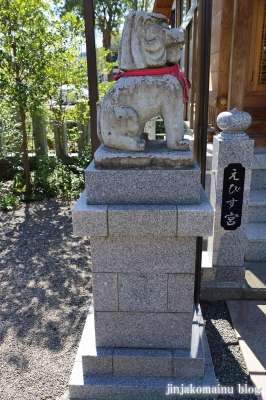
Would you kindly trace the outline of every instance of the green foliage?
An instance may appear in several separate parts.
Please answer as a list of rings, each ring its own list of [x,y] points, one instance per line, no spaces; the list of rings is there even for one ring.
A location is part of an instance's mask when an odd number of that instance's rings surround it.
[[[66,199],[78,198],[84,189],[84,170],[92,160],[92,153],[91,142],[84,149],[74,165],[66,166],[56,156],[40,156],[36,158],[36,164],[35,168],[31,173],[31,177],[33,185],[32,195],[28,196],[24,194],[25,182],[25,178],[23,173],[23,169],[20,165],[18,160],[13,163],[14,179],[9,185],[0,182],[0,210],[5,211],[9,211],[20,204],[24,201],[35,200],[41,200],[44,198],[50,198],[54,197]]]
[[[93,157],[91,143],[89,143],[84,149],[74,165],[66,166],[57,157],[51,156],[41,156],[37,157],[35,170],[31,172],[31,174],[33,185],[33,195],[31,199],[40,200],[45,197],[76,198],[81,194],[84,189],[84,170],[90,163]]]
[[[74,14],[66,13],[61,20],[57,21],[54,27],[57,33],[56,41],[54,44],[54,55],[50,60],[48,68],[48,78],[51,83],[50,93],[50,97],[56,102],[57,106],[61,107],[64,101],[63,97],[63,93],[60,89],[63,85],[67,84],[71,89],[68,97],[77,98],[81,97],[80,89],[87,85],[87,76],[86,59],[79,57],[81,42],[82,44],[84,33],[84,26]]]
[[[63,95],[59,88],[66,84],[74,88],[71,94],[74,98],[79,98],[78,91],[87,85],[86,59],[78,57],[84,34],[84,23],[77,15],[67,12],[60,18],[55,16],[56,8],[52,7],[50,0],[0,0],[1,11],[0,16],[0,95],[0,158],[7,157],[12,160],[13,183],[9,190],[8,203],[14,195],[16,200],[40,198],[47,196],[72,197],[82,190],[83,184],[83,171],[91,159],[91,151],[90,146],[86,150],[82,160],[78,160],[77,164],[68,168],[64,164],[63,150],[61,153],[61,161],[54,157],[37,157],[37,169],[30,172],[29,165],[27,160],[29,151],[33,150],[33,139],[32,116],[37,116],[57,126],[59,135],[59,147],[63,149],[63,126],[68,123],[68,136],[73,144],[70,150],[77,151],[77,142],[81,140],[87,140],[89,108],[86,101],[78,101],[75,106],[65,105]],[[107,63],[105,59],[108,52],[103,49],[98,49],[98,59],[99,75],[108,74],[114,63]],[[100,98],[105,94],[111,83],[103,81],[100,85]],[[48,100],[52,105],[47,113]],[[53,133],[52,129],[48,130],[51,139]],[[29,193],[27,197],[23,196],[25,192]]]
[[[96,49],[97,53],[97,63],[98,79],[101,80],[101,76],[104,75],[108,74],[117,63],[115,62],[110,62],[106,61],[106,58],[109,52],[109,51],[102,47],[100,47]]]
[[[113,31],[118,29],[122,21],[128,6],[129,1],[125,0],[94,0],[94,8],[96,23],[96,27],[104,34],[108,31]],[[60,9],[61,13],[68,12],[73,12],[81,18],[83,18],[84,13],[82,0],[65,0],[63,5]],[[59,3],[59,1],[56,2]]]
[[[157,121],[156,122],[156,132],[157,134],[162,133],[166,134],[165,133],[165,129],[164,122],[162,117],[159,117]]]
[[[18,206],[21,202],[20,197],[11,192],[9,188],[5,187],[3,182],[0,182],[0,210],[5,211],[9,211],[13,209],[14,207]]]
[[[21,124],[22,136],[20,138],[23,155],[24,172],[26,181],[26,191],[29,195],[33,189],[30,179],[28,155],[29,147],[27,119],[27,111],[34,115],[41,115],[44,105],[52,97],[56,103],[54,118],[58,126],[60,152],[63,160],[62,131],[64,119],[62,95],[58,91],[58,87],[64,84],[75,84],[79,89],[87,83],[85,60],[78,57],[80,46],[82,39],[83,25],[74,14],[66,13],[61,20],[55,17],[53,9],[49,0],[0,0],[0,37],[1,41],[0,54],[0,92],[3,100],[16,109]]]
[[[18,151],[21,146],[22,139],[21,124],[19,120],[18,114],[15,108],[12,107],[3,100],[0,103],[0,158],[4,158],[8,156],[12,156]]]
[[[79,174],[75,173],[75,167],[72,171],[68,166],[62,164],[61,160],[60,160],[55,157],[41,156],[37,158],[36,169],[31,172],[31,176],[33,184],[33,199],[40,200],[45,197],[74,198],[78,197],[84,189],[84,181],[83,174]]]
[[[99,96],[99,100],[103,99],[103,98],[108,90],[115,82],[116,81],[110,81],[112,82],[103,81],[105,82],[100,82],[98,85]]]
[[[127,0],[128,6],[128,8],[132,11],[136,11],[140,10],[152,12],[152,9],[154,4],[154,0]]]
[[[55,40],[53,29],[49,29],[51,22],[48,2],[41,0],[0,0],[0,6],[1,10],[0,17],[1,46],[0,59],[0,85],[1,95],[19,110],[24,109],[36,108],[39,103],[44,101],[47,97],[49,83],[46,78],[47,65],[53,53],[53,44]]]
[[[77,158],[77,162],[74,166],[75,169],[77,173],[83,173],[84,171],[92,160],[93,158],[91,141],[89,141],[89,143],[83,148],[85,149],[81,151],[80,157]]]

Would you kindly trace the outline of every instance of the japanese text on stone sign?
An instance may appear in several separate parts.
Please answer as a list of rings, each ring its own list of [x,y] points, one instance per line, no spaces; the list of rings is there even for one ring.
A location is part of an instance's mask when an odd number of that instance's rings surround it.
[[[242,211],[243,197],[244,188],[245,172],[245,168],[240,164],[229,164],[224,170],[223,192],[222,201],[221,226],[226,230],[234,230],[238,228],[241,224]]]

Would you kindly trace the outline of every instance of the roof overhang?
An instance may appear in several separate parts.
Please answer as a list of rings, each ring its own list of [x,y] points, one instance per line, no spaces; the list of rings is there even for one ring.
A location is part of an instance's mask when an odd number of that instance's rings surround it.
[[[153,12],[162,14],[166,16],[170,21],[171,19],[171,15],[173,0],[155,0],[154,9],[153,7]]]

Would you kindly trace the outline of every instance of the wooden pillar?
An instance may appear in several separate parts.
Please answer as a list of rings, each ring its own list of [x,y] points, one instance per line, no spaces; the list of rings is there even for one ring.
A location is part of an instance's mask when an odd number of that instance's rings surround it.
[[[91,135],[92,147],[93,155],[99,146],[101,144],[97,135],[97,113],[96,104],[98,100],[98,80],[97,73],[96,50],[95,42],[94,19],[94,4],[93,0],[84,0],[83,4],[84,4],[85,31],[86,40],[88,76],[89,90],[90,119],[91,123]]]
[[[227,111],[228,101],[229,85],[230,67],[231,50],[232,34],[233,21],[234,7],[234,2],[231,0],[222,0],[222,9],[221,20],[220,37],[219,52],[218,75],[217,93],[216,104],[215,120],[212,125],[215,126],[216,130],[220,130],[216,124],[216,120],[218,115],[222,112]]]
[[[253,2],[249,0],[234,0],[233,21],[233,25],[231,51],[229,85],[228,102],[228,110],[235,108],[242,111],[244,107],[244,99],[246,83],[246,71],[248,62],[249,46],[249,40],[251,33],[251,26],[250,26],[252,11],[252,6]]]

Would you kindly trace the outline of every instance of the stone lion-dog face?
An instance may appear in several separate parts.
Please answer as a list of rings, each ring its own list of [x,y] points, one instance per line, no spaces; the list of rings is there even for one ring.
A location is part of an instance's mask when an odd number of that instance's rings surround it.
[[[179,80],[170,73],[160,75],[136,76],[122,76],[109,90],[102,101],[97,103],[98,121],[98,137],[108,147],[122,150],[135,151],[144,151],[146,142],[142,137],[145,124],[152,118],[161,115],[164,120],[166,135],[166,143],[167,147],[174,150],[187,149],[188,145],[183,140],[183,87]],[[137,11],[129,14],[125,20],[118,60],[118,66],[120,70],[125,71],[140,69],[166,67],[176,64],[180,59],[185,37],[184,30],[179,28],[169,29],[168,24],[168,19],[160,14]]]

